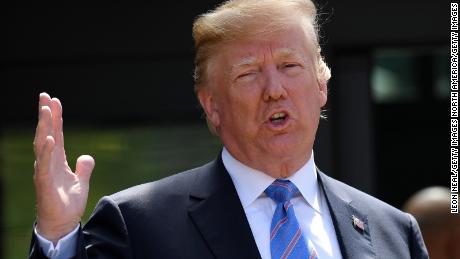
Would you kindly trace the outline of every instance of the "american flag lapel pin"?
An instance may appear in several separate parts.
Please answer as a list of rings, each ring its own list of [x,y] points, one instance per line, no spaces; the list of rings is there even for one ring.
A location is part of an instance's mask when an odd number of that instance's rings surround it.
[[[354,215],[352,215],[352,222],[354,227],[360,229],[362,231],[364,231],[364,222],[360,219]]]

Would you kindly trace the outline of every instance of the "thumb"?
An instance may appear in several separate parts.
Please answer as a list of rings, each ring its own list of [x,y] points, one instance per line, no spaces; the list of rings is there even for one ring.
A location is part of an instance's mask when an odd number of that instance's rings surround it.
[[[88,183],[93,170],[95,165],[95,161],[94,161],[93,157],[92,157],[88,155],[82,155],[77,159],[76,166],[76,170],[75,172],[83,182]]]

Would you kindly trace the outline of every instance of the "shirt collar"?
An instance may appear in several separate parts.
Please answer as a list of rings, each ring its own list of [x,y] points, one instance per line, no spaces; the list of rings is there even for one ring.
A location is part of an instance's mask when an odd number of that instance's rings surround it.
[[[223,164],[231,177],[243,207],[245,209],[259,197],[260,197],[268,186],[276,179],[262,172],[247,166],[237,160],[230,154],[226,148],[223,148],[222,155]],[[312,208],[321,214],[316,167],[314,162],[313,151],[312,155],[305,165],[287,179],[294,183],[300,192],[302,196]]]

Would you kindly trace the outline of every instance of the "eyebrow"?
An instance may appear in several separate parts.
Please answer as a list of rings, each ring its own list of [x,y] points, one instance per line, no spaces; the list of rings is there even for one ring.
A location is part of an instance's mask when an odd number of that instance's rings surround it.
[[[291,48],[280,48],[282,49],[278,50],[275,56],[278,57],[292,57],[297,58],[302,60],[306,60],[305,59],[304,55],[303,55],[296,50]]]
[[[253,65],[259,62],[256,57],[250,56],[244,58],[237,63],[232,65],[232,70],[242,67]]]
[[[290,48],[282,48],[276,51],[275,58],[279,58],[288,57],[286,58],[293,57],[305,61],[305,57],[300,53],[294,49]],[[252,56],[247,56],[249,57],[245,57],[235,64],[233,64],[231,70],[233,71],[236,69],[243,67],[254,65],[260,63],[260,62],[256,57]]]

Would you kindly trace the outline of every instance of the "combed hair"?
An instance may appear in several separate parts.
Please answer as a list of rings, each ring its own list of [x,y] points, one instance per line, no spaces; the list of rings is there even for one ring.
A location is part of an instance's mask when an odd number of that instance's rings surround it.
[[[331,76],[330,69],[324,61],[321,55],[321,49],[319,43],[317,15],[316,8],[312,1],[308,0],[231,0],[224,3],[215,9],[199,16],[195,21],[193,27],[193,36],[195,43],[195,70],[194,74],[195,84],[195,92],[206,86],[209,80],[208,76],[211,56],[219,51],[218,48],[227,42],[245,39],[259,38],[285,29],[295,24],[301,24],[309,38],[309,41],[316,52],[315,59],[315,63],[317,79],[320,85],[326,85]]]

